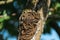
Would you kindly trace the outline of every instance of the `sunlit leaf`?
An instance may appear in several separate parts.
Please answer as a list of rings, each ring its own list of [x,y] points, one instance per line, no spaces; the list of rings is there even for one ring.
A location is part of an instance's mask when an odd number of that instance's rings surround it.
[[[8,19],[11,18],[7,15],[6,10],[4,10],[3,15],[4,19]]]
[[[49,11],[49,15],[52,15],[51,11],[50,13]]]
[[[56,3],[58,4],[55,6],[60,7],[60,3]]]
[[[9,16],[6,14],[3,15],[4,19],[9,19]]]
[[[58,9],[56,8],[60,7],[60,3],[56,3],[55,9]]]

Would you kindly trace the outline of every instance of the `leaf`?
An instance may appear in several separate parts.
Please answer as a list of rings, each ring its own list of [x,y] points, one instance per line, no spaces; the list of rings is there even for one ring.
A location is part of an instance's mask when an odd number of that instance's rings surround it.
[[[4,16],[6,14],[6,10],[4,10],[3,13]]]
[[[5,20],[9,19],[10,17],[6,14],[3,15],[3,16]]]
[[[0,29],[2,29],[3,25],[3,23],[0,23]]]
[[[3,22],[4,20],[4,18],[2,16],[0,19],[0,22]]]
[[[50,13],[49,11],[49,15],[52,15],[51,11]]]
[[[55,9],[58,9],[56,8],[60,7],[60,3],[56,3]]]
[[[3,18],[6,20],[10,18],[7,14],[5,9],[3,12]]]

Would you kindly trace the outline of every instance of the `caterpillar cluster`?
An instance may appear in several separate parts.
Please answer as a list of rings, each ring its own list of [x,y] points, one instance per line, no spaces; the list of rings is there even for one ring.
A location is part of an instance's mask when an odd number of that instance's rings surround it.
[[[48,7],[47,0],[39,0],[39,2],[37,3],[35,8],[33,12],[32,9],[30,11],[29,9],[24,11],[23,12],[20,17],[19,20],[19,30],[20,34],[19,32],[19,38],[17,39],[22,40],[31,40],[31,39],[35,33],[37,28],[36,25],[40,19],[40,14],[35,11],[40,10],[38,9],[43,8],[44,18],[48,12]],[[32,6],[28,4],[27,5],[28,8],[28,5],[30,6]],[[30,7],[29,7],[29,8],[30,8]]]
[[[36,24],[39,20],[41,18],[38,16],[41,16],[37,13],[33,12],[29,11],[31,12],[23,12],[19,19],[19,30],[20,32],[19,37],[20,35],[19,40],[31,40],[31,39],[35,33],[37,28],[36,29]]]

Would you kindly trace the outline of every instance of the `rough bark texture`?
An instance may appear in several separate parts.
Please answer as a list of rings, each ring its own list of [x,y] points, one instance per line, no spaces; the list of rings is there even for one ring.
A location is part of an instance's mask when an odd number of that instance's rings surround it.
[[[50,4],[50,0],[47,0],[47,3],[48,4],[44,4],[48,6],[46,8],[42,6],[41,8],[36,11],[31,9],[24,10],[19,18],[19,31],[18,40],[40,40],[40,37],[43,31],[44,25],[46,20],[48,16],[48,15],[44,13],[48,13],[43,11],[48,7],[49,9]],[[37,2],[33,3],[36,5],[37,5]],[[45,14],[46,16],[47,17],[44,16]],[[42,3],[42,5],[43,5],[43,4]],[[47,10],[48,10],[48,9],[47,8]],[[45,0],[45,1],[46,1],[46,0]]]

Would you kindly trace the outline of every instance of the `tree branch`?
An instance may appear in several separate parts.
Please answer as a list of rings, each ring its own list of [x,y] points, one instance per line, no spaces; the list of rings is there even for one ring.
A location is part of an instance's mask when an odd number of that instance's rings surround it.
[[[5,4],[5,2],[8,4],[9,3],[13,2],[13,0],[9,0],[5,1],[0,1],[0,5]]]

